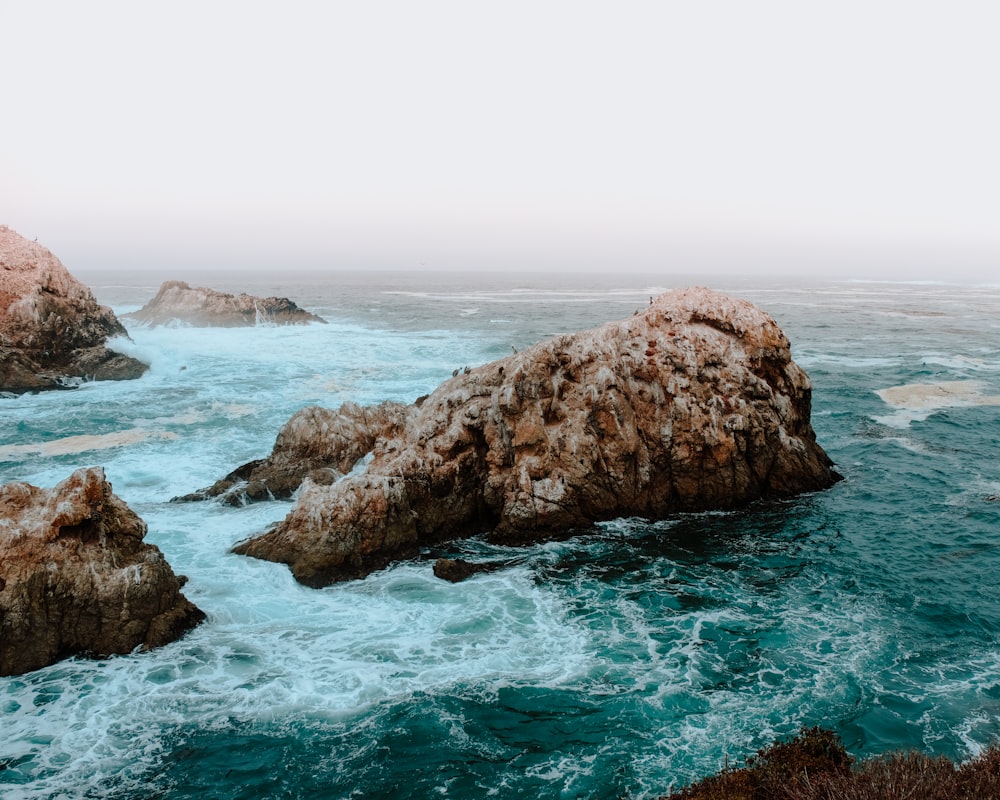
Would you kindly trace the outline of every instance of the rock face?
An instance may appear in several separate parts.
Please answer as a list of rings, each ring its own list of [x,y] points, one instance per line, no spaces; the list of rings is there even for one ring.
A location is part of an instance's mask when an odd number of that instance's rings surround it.
[[[308,407],[296,413],[279,432],[272,454],[265,459],[250,462],[238,468],[212,486],[173,500],[178,501],[194,501],[217,497],[228,505],[242,505],[255,501],[290,497],[308,476],[313,484],[329,485],[352,469],[364,455],[372,451],[379,439],[391,438],[401,433],[411,407],[399,403],[385,402],[373,407],[363,407],[347,402],[337,411],[316,407]]]
[[[453,378],[416,404],[394,412],[392,423],[378,430],[364,428],[363,442],[349,433],[361,410],[305,410],[285,426],[272,458],[254,464],[256,480],[268,484],[267,463],[286,463],[281,453],[302,452],[317,456],[307,464],[334,464],[341,472],[375,439],[367,469],[332,483],[305,476],[290,514],[269,531],[236,546],[236,552],[288,564],[297,579],[311,586],[362,576],[396,558],[412,555],[422,545],[488,532],[493,541],[517,543],[550,536],[619,516],[661,518],[675,512],[734,508],[764,497],[781,497],[826,488],[839,479],[810,426],[811,384],[806,374],[791,360],[789,342],[772,318],[749,303],[700,288],[667,292],[634,317],[570,336],[562,336]]]
[[[6,226],[0,226],[0,391],[19,393],[67,387],[71,378],[114,380],[138,378],[148,367],[137,360],[108,349],[105,342],[112,336],[127,336],[127,332],[109,308],[99,305],[88,288],[76,280],[49,250],[22,237]]]
[[[265,298],[255,297],[244,293],[233,295],[206,288],[192,287],[182,281],[167,281],[162,284],[156,296],[142,308],[123,316],[154,327],[160,325],[181,324],[199,327],[232,327],[253,326],[259,324],[300,324],[310,322],[326,323],[323,319],[300,308],[288,298],[269,297]]]
[[[0,676],[32,671],[77,653],[100,657],[160,646],[174,640],[206,616],[179,592],[186,579],[174,575],[158,548],[142,542],[147,525],[114,494],[101,468],[80,469],[49,491],[19,481],[0,486]]]

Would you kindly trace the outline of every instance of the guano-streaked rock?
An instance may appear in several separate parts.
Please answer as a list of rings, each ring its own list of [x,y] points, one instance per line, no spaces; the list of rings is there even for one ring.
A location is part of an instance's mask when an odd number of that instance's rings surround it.
[[[811,385],[806,373],[791,360],[789,341],[771,317],[750,303],[701,288],[666,292],[635,316],[573,335],[561,336],[449,380],[377,434],[366,468],[331,482],[304,477],[288,517],[265,533],[237,545],[235,552],[288,564],[298,581],[314,586],[361,576],[432,543],[485,533],[493,540],[508,543],[532,541],[621,516],[661,518],[677,512],[735,508],[765,497],[782,497],[829,487],[839,478],[811,428]],[[343,434],[351,424],[337,412],[302,412],[294,437],[299,449],[342,471],[368,445]]]

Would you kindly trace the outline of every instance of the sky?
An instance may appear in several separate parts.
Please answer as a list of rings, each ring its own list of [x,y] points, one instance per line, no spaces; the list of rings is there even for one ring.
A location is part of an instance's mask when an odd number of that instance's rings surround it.
[[[0,0],[0,222],[47,246],[70,268],[411,269],[827,275],[848,278],[997,280],[1000,276],[1000,3],[902,0],[633,2],[436,0],[324,2],[236,0]]]

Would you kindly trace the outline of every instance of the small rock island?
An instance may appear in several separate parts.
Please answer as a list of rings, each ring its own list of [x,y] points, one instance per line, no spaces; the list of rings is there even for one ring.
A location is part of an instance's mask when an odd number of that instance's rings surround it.
[[[268,531],[237,545],[234,552],[288,564],[298,581],[314,587],[363,576],[426,545],[482,534],[501,543],[522,543],[586,528],[594,522],[624,516],[663,518],[673,513],[736,508],[754,501],[828,488],[840,478],[811,428],[811,384],[805,372],[792,361],[789,342],[773,318],[751,304],[700,287],[664,293],[630,318],[572,335],[561,336],[454,377],[410,406],[388,403],[366,409],[349,403],[335,411],[314,407],[301,410],[282,428],[270,457],[244,465],[212,487],[182,500],[217,495],[251,500],[299,494],[288,516]]]
[[[106,346],[108,339],[115,336],[127,337],[127,332],[111,310],[98,304],[89,288],[77,281],[51,252],[42,246],[21,236],[7,226],[0,225],[0,391],[16,394],[71,387],[77,379],[116,380],[139,378],[148,370],[147,365],[131,357],[115,352]]]
[[[244,293],[235,295],[201,287],[192,287],[184,281],[165,281],[153,299],[137,311],[122,316],[151,327],[167,325],[185,325],[195,327],[246,327],[262,324],[284,325],[314,322],[325,323],[322,318],[302,309],[289,299],[274,297],[261,298]]]
[[[42,489],[20,481],[0,486],[0,677],[35,670],[72,655],[101,657],[157,647],[175,640],[206,617],[203,613],[180,592],[186,579],[175,575],[158,548],[142,541],[147,531],[145,523],[115,494],[100,467],[80,469],[52,489]]]

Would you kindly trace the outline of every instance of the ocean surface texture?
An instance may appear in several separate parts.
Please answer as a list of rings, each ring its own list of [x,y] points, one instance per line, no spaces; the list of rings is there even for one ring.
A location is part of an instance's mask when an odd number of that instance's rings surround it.
[[[103,465],[115,490],[150,525],[147,540],[159,546],[209,620],[183,639],[154,652],[96,661],[72,659],[30,674],[0,679],[0,795],[4,798],[649,798],[731,763],[804,725],[832,726],[856,756],[912,747],[962,760],[1000,736],[1000,288],[915,284],[712,281],[710,286],[754,301],[778,319],[814,384],[813,427],[846,479],[827,492],[735,512],[613,521],[569,539],[505,550],[476,539],[447,546],[356,581],[316,590],[296,584],[284,566],[232,555],[229,547],[286,515],[287,501],[230,508],[217,503],[171,504],[169,498],[209,485],[236,466],[269,453],[279,427],[302,406],[415,400],[463,366],[485,363],[547,337],[626,317],[663,289],[705,281],[673,278],[310,274],[77,275],[120,314],[150,300],[163,277],[228,291],[287,296],[331,324],[241,329],[136,328],[120,348],[151,363],[151,373],[136,382],[84,384],[74,391],[0,399],[0,479],[52,486],[80,466]],[[430,557],[509,560],[510,567],[454,585],[433,577]]]

